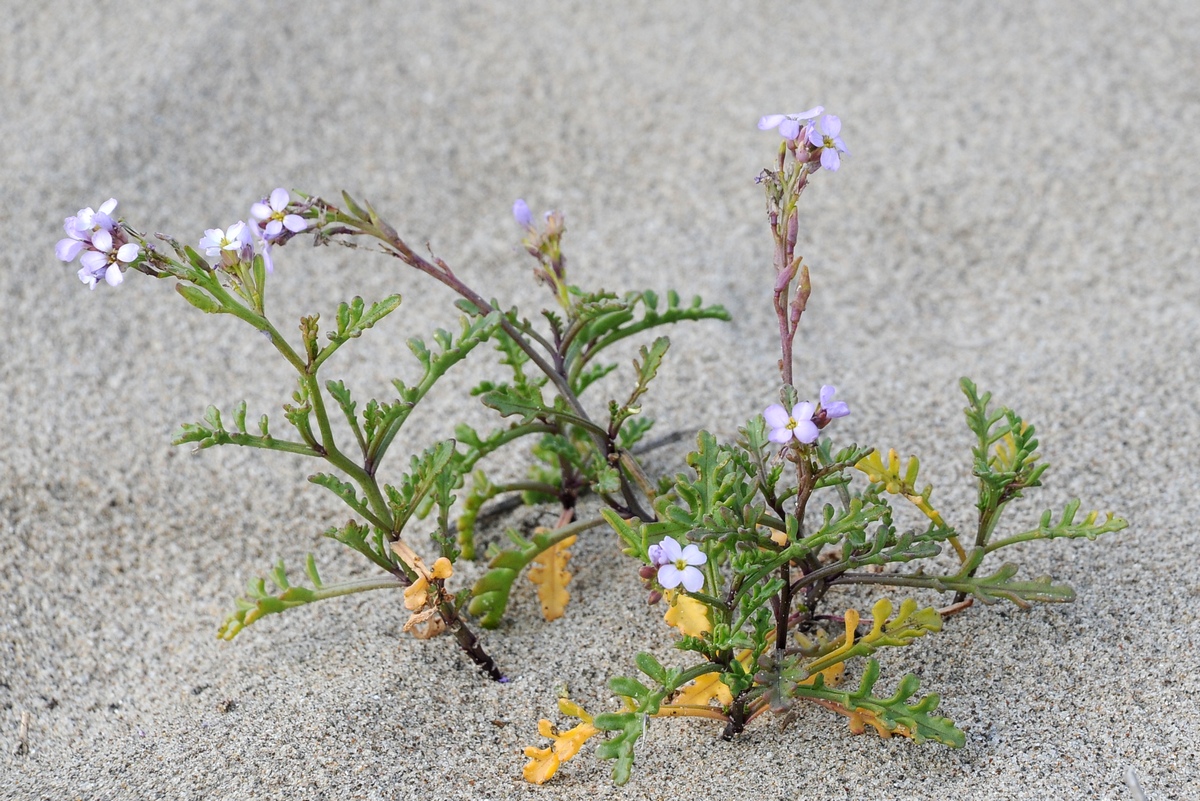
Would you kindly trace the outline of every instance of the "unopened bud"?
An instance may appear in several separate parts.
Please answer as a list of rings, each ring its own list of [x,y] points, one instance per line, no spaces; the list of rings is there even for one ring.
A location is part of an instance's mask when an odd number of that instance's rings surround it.
[[[639,576],[643,579],[648,580],[654,577],[656,573],[656,568],[652,565],[645,565],[639,569]]]
[[[647,599],[648,605],[653,605],[658,603],[663,597],[661,592],[655,590],[651,591]]]

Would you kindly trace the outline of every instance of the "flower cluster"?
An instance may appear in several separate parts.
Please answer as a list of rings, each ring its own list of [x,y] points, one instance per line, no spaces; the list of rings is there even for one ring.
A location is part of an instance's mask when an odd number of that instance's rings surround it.
[[[839,117],[829,114],[821,116],[824,110],[821,105],[797,114],[776,114],[763,116],[758,123],[759,130],[768,130],[777,129],[783,138],[794,146],[799,142],[804,142],[814,155],[819,153],[820,166],[830,171],[838,171],[842,154],[849,155],[844,142],[840,137],[841,122]]]
[[[781,404],[773,404],[764,410],[763,417],[771,430],[767,439],[778,444],[788,444],[793,438],[801,444],[811,444],[818,438],[819,430],[823,428],[833,419],[850,415],[848,405],[842,401],[832,401],[837,389],[829,384],[821,388],[817,407],[808,401],[797,403],[789,413]]]
[[[115,287],[123,281],[123,269],[136,261],[140,253],[140,247],[137,243],[129,242],[124,231],[111,216],[119,202],[111,197],[96,210],[89,207],[79,210],[76,215],[64,219],[64,230],[68,237],[58,241],[55,248],[56,256],[62,261],[69,263],[79,256],[81,267],[77,274],[80,280],[92,289],[103,279],[109,285]]]
[[[64,220],[65,237],[56,243],[55,252],[58,259],[68,263],[80,258],[79,279],[93,290],[101,280],[114,287],[122,283],[124,271],[135,264],[144,272],[155,274],[156,254],[149,252],[149,261],[139,262],[144,244],[136,232],[117,222],[113,214],[119,202],[112,197],[95,210],[88,206]],[[253,260],[256,240],[260,247],[267,272],[273,271],[271,246],[281,244],[292,235],[308,230],[309,222],[300,214],[308,207],[293,205],[287,189],[277,188],[250,208],[250,222],[239,221],[225,229],[207,229],[198,245],[208,257],[218,257],[225,268]],[[140,241],[130,241],[131,235]]]
[[[565,258],[561,250],[561,238],[565,230],[565,219],[560,211],[548,211],[544,213],[544,230],[539,230],[534,224],[534,219],[531,211],[525,200],[517,199],[512,208],[513,218],[527,232],[522,244],[528,253],[539,261],[540,267],[535,269],[534,274],[537,279],[553,288],[564,306],[569,305],[567,289],[565,281]]]
[[[224,265],[234,261],[248,261],[253,257],[254,239],[260,243],[263,259],[267,272],[273,272],[273,260],[271,249],[274,244],[282,244],[290,235],[307,231],[308,221],[297,213],[291,202],[290,193],[282,187],[273,190],[269,196],[253,204],[250,210],[251,222],[238,221],[227,229],[208,229],[199,244],[208,256],[220,256]]]

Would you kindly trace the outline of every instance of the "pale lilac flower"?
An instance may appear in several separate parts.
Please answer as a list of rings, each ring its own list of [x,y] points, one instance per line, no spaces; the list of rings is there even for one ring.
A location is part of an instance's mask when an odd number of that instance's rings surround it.
[[[115,226],[115,219],[111,216],[119,202],[114,198],[110,198],[101,205],[98,211],[94,211],[89,207],[80,210],[75,217],[77,229],[81,231],[91,231],[102,228],[111,232]]]
[[[210,257],[220,256],[222,251],[230,251],[236,253],[252,247],[251,233],[248,226],[242,221],[238,221],[226,230],[218,229],[206,229],[205,235],[199,242],[199,246],[204,249],[206,255]]]
[[[837,171],[840,166],[840,153],[850,154],[840,136],[841,124],[839,117],[832,115],[825,115],[819,120],[809,124],[806,130],[808,142],[814,147],[821,149],[820,161],[823,168],[832,171]]]
[[[518,224],[527,229],[532,228],[533,222],[531,210],[526,202],[522,199],[517,199],[513,205],[512,212],[515,219]]]
[[[667,564],[670,560],[666,555],[661,545],[657,544],[651,544],[648,548],[648,555],[651,561],[651,565],[657,568]]]
[[[71,262],[90,245],[93,233],[101,229],[112,232],[116,223],[111,215],[118,203],[115,198],[110,198],[96,211],[89,207],[79,210],[76,215],[64,218],[64,228],[67,238],[58,241],[55,248],[56,256],[64,262]]]
[[[666,560],[659,568],[657,576],[662,588],[672,589],[681,585],[689,592],[696,592],[704,585],[704,574],[696,567],[707,563],[707,557],[694,543],[683,547],[673,538],[665,537],[659,545],[658,554]]]
[[[829,385],[823,385],[820,391],[820,410],[824,413],[824,417],[828,419],[833,419],[848,416],[850,412],[848,405],[842,401],[832,401],[836,391],[836,387]]]
[[[308,223],[304,218],[296,214],[287,214],[286,210],[290,200],[290,195],[285,188],[275,188],[265,202],[258,202],[252,205],[251,214],[259,223],[262,229],[261,234],[265,240],[274,239],[280,235],[285,228],[292,233],[298,233],[307,229]]]
[[[790,414],[781,404],[773,404],[763,411],[763,415],[766,422],[771,429],[768,438],[771,442],[782,444],[789,443],[793,437],[801,443],[810,444],[818,438],[818,428],[812,420],[814,409],[812,402],[804,401],[795,405]]]
[[[121,264],[129,264],[137,260],[141,247],[135,243],[125,243],[114,249],[113,235],[107,230],[102,228],[92,234],[90,243],[91,247],[80,258],[81,267],[77,276],[93,290],[102,277],[110,286],[118,286],[123,280]]]
[[[802,128],[801,121],[813,119],[824,111],[824,107],[817,106],[797,114],[774,114],[761,117],[758,123],[758,129],[763,130],[777,129],[784,139],[793,140],[798,138]]]
[[[64,229],[67,234],[67,238],[61,239],[56,243],[55,252],[57,258],[68,263],[72,261],[90,244],[91,235],[90,231],[83,231],[78,228],[77,217],[67,217],[64,223]]]

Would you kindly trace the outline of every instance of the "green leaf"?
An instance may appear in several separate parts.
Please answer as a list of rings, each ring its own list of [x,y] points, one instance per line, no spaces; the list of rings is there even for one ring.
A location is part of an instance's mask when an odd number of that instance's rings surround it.
[[[312,483],[327,488],[336,495],[354,511],[377,527],[385,530],[389,528],[386,523],[379,518],[358,495],[353,485],[327,473],[319,473],[308,476],[308,480]]]
[[[224,305],[216,299],[196,286],[179,283],[175,287],[176,291],[193,306],[205,313],[220,313],[225,311]]]
[[[1112,513],[1088,512],[1082,521],[1077,523],[1075,519],[1081,504],[1080,499],[1072,499],[1065,507],[1057,523],[1053,522],[1052,512],[1046,509],[1037,528],[989,544],[985,549],[986,553],[1020,542],[1042,539],[1074,538],[1085,538],[1093,541],[1102,534],[1119,531],[1127,527],[1128,523],[1123,519],[1114,517]]]
[[[318,354],[316,351],[315,324],[312,333],[312,346],[314,369],[325,361],[343,344],[353,338],[357,338],[401,305],[402,299],[399,294],[394,294],[374,303],[368,308],[361,297],[356,296],[348,303],[340,303],[335,314],[336,330],[326,334],[330,341]]]
[[[641,396],[648,390],[649,383],[655,378],[670,344],[666,337],[658,337],[649,348],[642,346],[639,351],[640,359],[633,362],[637,375],[637,383],[628,400],[621,406],[611,410],[610,432],[618,432],[626,421],[641,411],[640,407],[636,405]]]
[[[180,430],[172,441],[173,446],[196,442],[197,451],[219,445],[229,444],[295,453],[310,456],[318,456],[322,454],[305,443],[274,439],[269,433],[267,416],[263,415],[259,421],[260,435],[248,434],[245,429],[245,403],[241,402],[235,410],[235,420],[239,431],[231,432],[225,429],[218,409],[214,406],[208,406],[204,420],[199,422],[182,424]]]
[[[419,456],[415,455],[411,458],[409,472],[403,474],[397,486],[384,485],[393,517],[393,533],[398,535],[403,531],[409,520],[418,510],[424,498],[437,484],[442,474],[446,473],[454,455],[455,440],[444,440],[426,450]]]
[[[978,566],[978,560],[969,558],[959,575],[940,581],[943,589],[970,594],[987,605],[1003,600],[1008,600],[1023,609],[1029,609],[1034,602],[1061,603],[1075,601],[1075,591],[1067,585],[1053,585],[1050,576],[1042,576],[1032,580],[1013,580],[1020,567],[1014,563],[1005,563],[994,573],[989,576],[970,576],[970,572]],[[974,553],[980,553],[983,549],[974,549]]]
[[[342,190],[342,197],[349,212],[360,220],[366,222],[369,216],[367,212],[346,192]]]
[[[369,472],[375,470],[395,437],[417,404],[449,369],[463,359],[477,346],[493,335],[501,321],[501,314],[495,311],[484,317],[461,318],[461,329],[456,342],[446,331],[434,338],[440,349],[433,352],[422,343],[414,350],[425,369],[417,386],[408,387],[399,381],[392,382],[401,396],[396,404],[369,404],[364,411],[364,425],[368,447],[366,466]]]
[[[607,432],[595,424],[568,411],[561,398],[555,398],[554,406],[548,406],[542,398],[540,390],[531,386],[529,392],[521,392],[513,387],[506,387],[485,393],[481,399],[485,405],[496,410],[504,417],[522,415],[521,424],[527,424],[536,419],[546,421],[558,421],[568,423],[593,432],[601,436],[607,437]]]
[[[315,587],[309,588],[291,585],[282,560],[278,561],[270,576],[276,590],[269,590],[264,580],[260,578],[249,581],[246,596],[237,600],[235,611],[228,616],[218,631],[218,638],[231,640],[245,628],[265,616],[280,613],[292,608],[324,599],[377,589],[398,589],[406,586],[400,580],[390,575],[379,578],[354,580],[327,585],[321,581],[313,558],[310,553],[306,560],[305,572]]]
[[[487,629],[495,628],[503,617],[514,581],[520,573],[538,556],[547,549],[577,533],[577,529],[568,526],[560,529],[541,530],[526,541],[513,531],[510,535],[518,547],[513,550],[506,550],[499,553],[490,560],[488,572],[477,581],[472,588],[472,599],[468,608],[470,614],[480,618],[480,625]]]
[[[923,696],[917,703],[911,705],[906,702],[919,690],[920,680],[910,673],[903,677],[894,694],[887,697],[876,697],[872,691],[881,671],[877,660],[869,659],[857,691],[840,692],[826,687],[819,673],[811,686],[797,685],[792,690],[795,696],[822,700],[836,704],[851,718],[851,729],[856,733],[863,731],[866,725],[871,725],[883,736],[898,734],[911,738],[917,744],[932,740],[958,749],[965,745],[965,734],[948,718],[932,715],[940,703],[940,698],[936,693]]]

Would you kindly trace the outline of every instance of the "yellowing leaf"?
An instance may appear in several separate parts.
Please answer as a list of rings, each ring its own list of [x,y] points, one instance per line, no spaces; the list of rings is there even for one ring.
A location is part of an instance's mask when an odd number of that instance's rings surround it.
[[[850,710],[837,702],[825,699],[807,699],[812,702],[844,716],[848,718],[848,724],[852,734],[859,735],[864,733],[868,725],[874,728],[882,739],[889,739],[894,733],[912,739],[912,732],[908,727],[902,724],[896,723],[892,729],[888,729],[887,724],[880,720],[876,713],[866,709],[861,709]]]
[[[570,596],[565,587],[573,575],[565,568],[571,555],[565,550],[576,542],[577,537],[573,535],[546,549],[534,559],[535,565],[529,572],[529,579],[537,585],[544,619],[548,621],[562,617]]]
[[[549,780],[557,771],[561,764],[575,756],[585,742],[600,731],[592,723],[592,717],[577,705],[565,699],[560,699],[559,708],[563,713],[582,719],[579,724],[564,732],[558,732],[548,719],[540,719],[538,726],[539,735],[555,740],[549,748],[525,747],[524,754],[532,760],[523,767],[523,776],[526,781],[540,785]]]
[[[672,698],[670,706],[708,706],[714,699],[723,706],[731,705],[734,699],[728,688],[720,679],[720,673],[712,672],[701,676],[691,683],[685,686]]]
[[[423,576],[419,576],[417,580],[404,590],[404,606],[411,611],[415,611],[424,607],[428,600],[428,595],[429,581]]]
[[[811,662],[805,669],[811,674],[842,663],[848,658],[868,655],[883,646],[903,647],[909,645],[915,638],[941,630],[942,618],[935,608],[929,607],[919,610],[915,600],[908,598],[903,601],[895,617],[891,617],[894,608],[892,602],[886,598],[880,598],[874,605],[872,611],[873,618],[871,631],[856,640],[856,629],[860,620],[860,613],[852,608],[844,612],[845,635],[834,642],[839,644],[835,649]]]
[[[430,639],[445,630],[445,621],[441,618],[437,608],[442,594],[441,585],[431,585],[434,580],[443,580],[451,576],[453,572],[452,563],[445,557],[439,557],[431,570],[412,549],[400,540],[392,543],[392,550],[418,575],[412,584],[404,590],[404,607],[413,613],[403,627],[404,632],[411,632],[419,639]]]
[[[707,607],[702,603],[689,596],[682,594],[677,591],[666,591],[665,596],[669,605],[664,617],[665,622],[670,626],[678,628],[684,635],[699,636],[711,630],[711,624],[707,615]]]
[[[1013,432],[1009,431],[995,443],[995,453],[989,461],[993,468],[1000,472],[1011,472],[1017,469],[1017,458],[1019,453]],[[1039,457],[1034,454],[1027,456],[1025,464],[1031,464],[1037,461]],[[1027,423],[1022,423],[1020,432],[1024,433],[1029,426]]]
[[[938,526],[945,526],[940,514],[929,504],[929,498],[932,488],[928,486],[918,493],[915,484],[919,469],[919,461],[916,456],[911,457],[905,469],[895,449],[890,449],[886,462],[877,450],[855,463],[855,468],[863,472],[872,483],[881,484],[884,490],[888,493],[905,497]],[[904,475],[900,476],[903,468]]]

